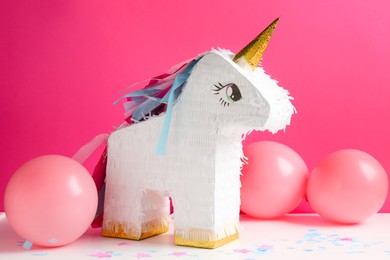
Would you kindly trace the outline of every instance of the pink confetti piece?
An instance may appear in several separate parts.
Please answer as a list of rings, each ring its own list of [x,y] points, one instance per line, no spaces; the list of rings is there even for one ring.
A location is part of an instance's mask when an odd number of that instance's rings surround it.
[[[247,253],[254,252],[252,250],[242,249],[235,249],[234,252],[237,253],[241,253],[246,254]]]
[[[122,242],[117,244],[119,246],[129,246],[133,244],[130,242]]]
[[[91,256],[96,257],[100,259],[101,258],[110,258],[112,257],[112,253],[105,252],[99,251],[98,251],[94,252],[95,253],[88,255]]]
[[[149,257],[151,257],[151,254],[145,253],[139,253],[136,255],[137,259]]]
[[[187,252],[174,252],[172,253],[168,255],[170,255],[178,257],[185,256],[189,256]]]
[[[341,238],[338,240],[343,241],[353,242],[353,238],[347,237],[343,237],[345,238]]]

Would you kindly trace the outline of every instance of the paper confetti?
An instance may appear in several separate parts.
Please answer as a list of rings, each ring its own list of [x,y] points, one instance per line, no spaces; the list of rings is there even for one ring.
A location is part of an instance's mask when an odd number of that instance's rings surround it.
[[[185,256],[190,256],[186,253],[188,252],[174,252],[170,254],[168,255],[170,255],[178,257]]]
[[[272,251],[273,247],[274,246],[268,245],[261,245],[263,246],[259,246],[257,249],[257,252],[261,254],[266,254]]]
[[[354,239],[349,237],[346,237],[338,239],[341,241],[354,242]]]
[[[241,253],[246,254],[247,253],[254,252],[252,250],[242,249],[235,249],[234,252],[237,253]]]
[[[26,240],[23,245],[23,249],[24,248],[28,250],[30,250],[33,244],[31,243],[33,242],[31,242],[27,240]]]
[[[133,244],[130,242],[122,242],[117,244],[119,245],[117,246],[129,246]]]
[[[101,258],[110,258],[112,257],[112,253],[105,252],[99,251],[95,251],[95,252],[89,255],[90,256],[96,257],[100,259]]]
[[[137,259],[145,258],[150,257],[151,257],[151,254],[147,253],[139,253],[136,255]]]
[[[362,251],[347,251],[344,253],[349,254],[363,254],[366,252]]]
[[[35,256],[46,256],[49,254],[47,252],[43,252],[41,253],[33,253],[30,255]]]

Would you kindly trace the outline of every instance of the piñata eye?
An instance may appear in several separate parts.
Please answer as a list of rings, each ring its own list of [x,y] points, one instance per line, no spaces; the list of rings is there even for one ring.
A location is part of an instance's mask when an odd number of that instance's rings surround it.
[[[240,100],[242,97],[241,93],[237,85],[233,83],[229,83],[225,85],[220,84],[219,82],[218,85],[214,85],[215,89],[213,89],[215,95],[219,95],[220,97],[219,102],[224,106],[229,105]]]

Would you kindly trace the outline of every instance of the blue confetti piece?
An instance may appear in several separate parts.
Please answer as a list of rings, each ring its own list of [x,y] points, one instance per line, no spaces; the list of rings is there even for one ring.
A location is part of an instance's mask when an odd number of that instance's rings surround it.
[[[365,252],[361,251],[348,251],[344,253],[348,254],[362,254]]]
[[[158,250],[157,250],[147,250],[147,252],[153,252],[151,253],[158,252]]]
[[[49,254],[47,252],[43,252],[41,253],[36,253],[30,254],[33,256],[46,256]]]
[[[319,239],[321,236],[321,234],[316,232],[311,232],[306,234],[305,233],[304,237],[306,240],[314,242],[319,242],[315,239]]]
[[[273,246],[267,245],[263,245],[261,246],[256,249],[258,254],[262,254],[262,255],[270,253],[273,249]]]
[[[33,244],[33,243],[28,240],[26,240],[23,245],[23,248],[27,249],[25,250],[30,250]]]
[[[304,236],[310,238],[315,237],[319,237],[322,235],[319,233],[315,232],[312,232],[308,233]]]

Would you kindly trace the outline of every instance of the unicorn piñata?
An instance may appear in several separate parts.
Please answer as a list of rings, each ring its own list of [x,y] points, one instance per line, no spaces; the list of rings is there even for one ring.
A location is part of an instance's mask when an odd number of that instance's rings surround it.
[[[240,170],[243,162],[242,139],[245,135],[254,130],[268,130],[274,133],[287,126],[294,111],[287,91],[279,87],[258,65],[277,22],[277,19],[237,55],[228,51],[220,49],[207,52],[190,61],[176,66],[168,73],[152,79],[144,89],[132,92],[124,96],[128,124],[118,129],[111,134],[108,141],[108,155],[102,235],[138,240],[168,231],[168,219],[170,212],[170,196],[175,207],[174,218],[174,240],[177,245],[181,245],[208,248],[215,248],[238,238],[240,201]]]

